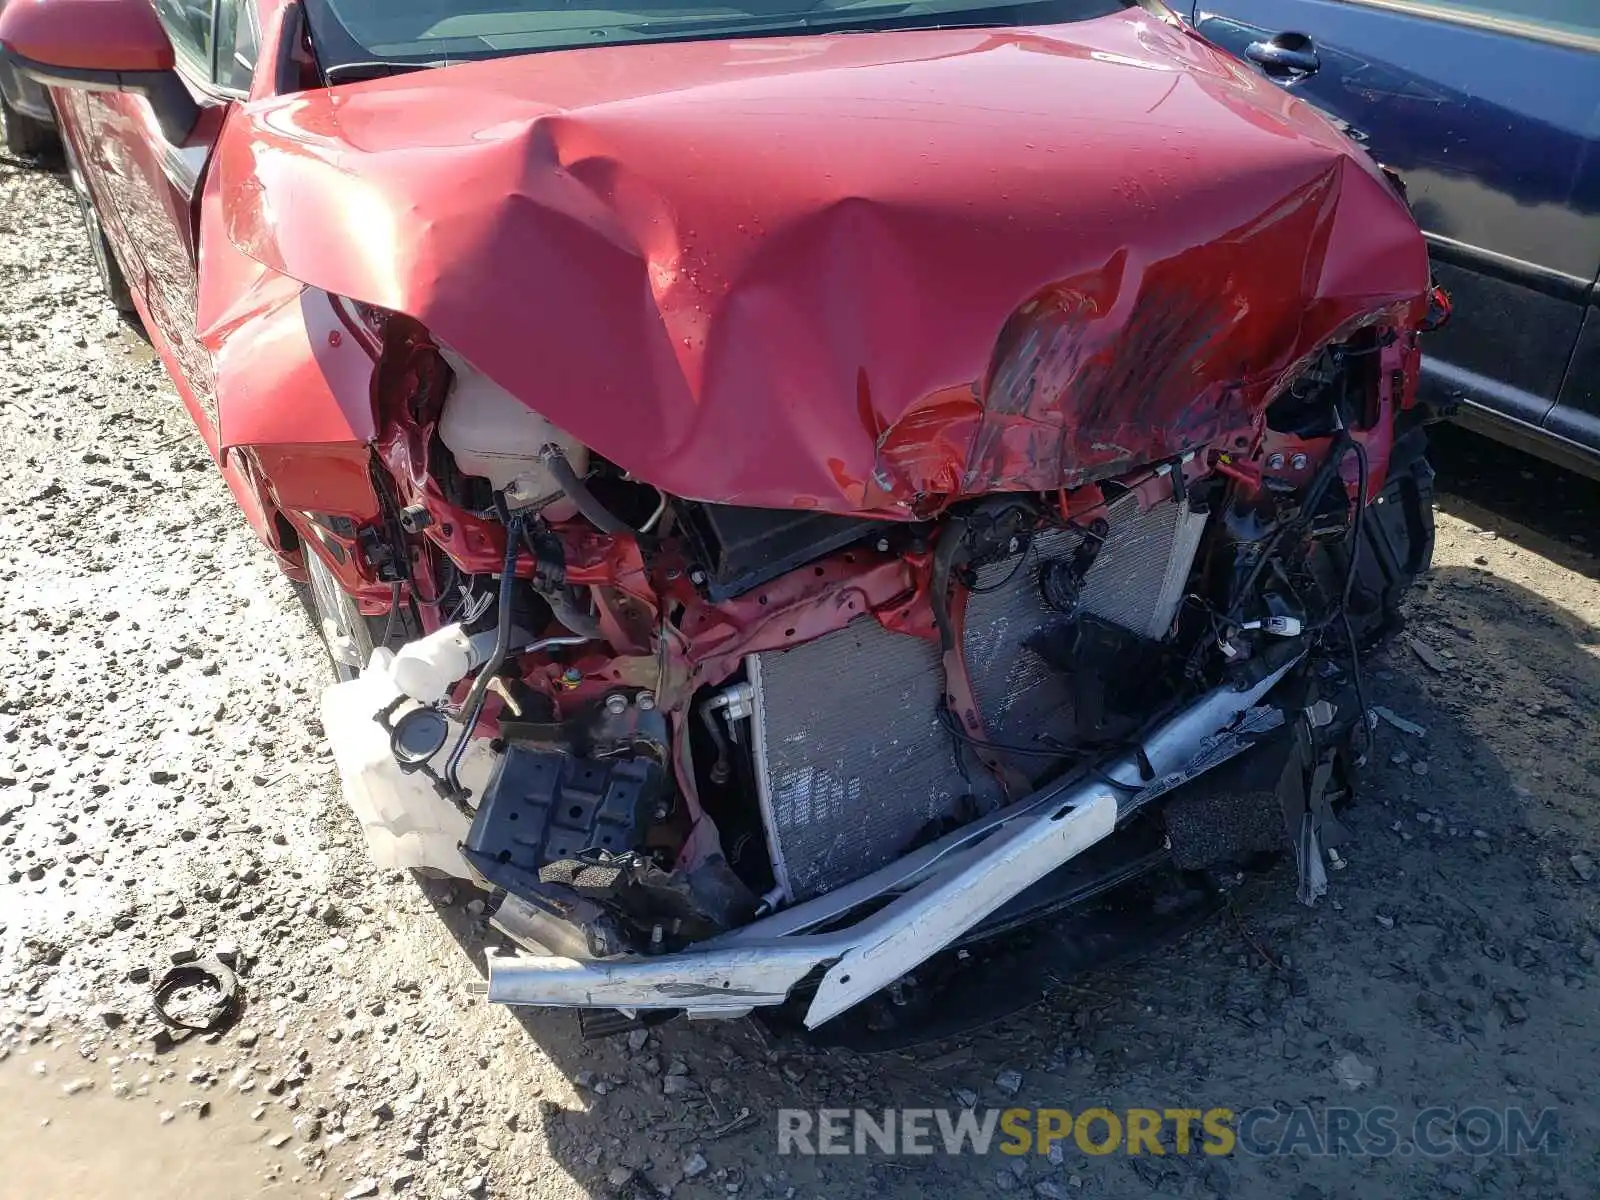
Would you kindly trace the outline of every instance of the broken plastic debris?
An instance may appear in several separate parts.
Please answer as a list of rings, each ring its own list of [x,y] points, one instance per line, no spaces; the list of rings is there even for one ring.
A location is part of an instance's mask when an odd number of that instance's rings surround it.
[[[1371,707],[1370,712],[1388,724],[1401,731],[1422,738],[1426,738],[1426,727],[1402,717],[1387,707],[1375,705]]]
[[[1314,907],[1318,899],[1325,895],[1328,889],[1327,875],[1323,863],[1320,844],[1314,819],[1310,811],[1302,815],[1300,836],[1296,844],[1298,872],[1297,900],[1307,907]]]

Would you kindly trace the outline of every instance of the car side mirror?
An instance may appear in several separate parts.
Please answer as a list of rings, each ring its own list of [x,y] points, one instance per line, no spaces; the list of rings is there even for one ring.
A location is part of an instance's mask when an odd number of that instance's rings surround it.
[[[199,106],[176,71],[173,47],[149,0],[8,0],[0,10],[0,48],[20,71],[48,87],[127,92],[146,96],[168,141],[177,145],[187,138],[198,116]]]

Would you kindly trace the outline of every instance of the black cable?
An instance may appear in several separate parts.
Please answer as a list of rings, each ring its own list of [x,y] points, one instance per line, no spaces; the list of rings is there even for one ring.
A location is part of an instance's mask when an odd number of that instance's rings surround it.
[[[601,636],[599,618],[592,606],[580,607],[582,600],[581,590],[566,585],[564,561],[550,553],[550,544],[541,550],[539,536],[534,525],[525,524],[523,528],[524,540],[535,563],[532,588],[546,603],[557,621],[575,634],[595,638]],[[560,543],[551,534],[549,540],[558,556],[561,552]]]
[[[1351,540],[1346,567],[1346,577],[1340,604],[1340,614],[1349,649],[1352,678],[1358,701],[1363,753],[1370,753],[1372,746],[1366,698],[1360,663],[1360,652],[1349,617],[1349,606],[1354,584],[1364,525],[1364,515],[1367,502],[1368,464],[1364,448],[1359,442],[1349,438],[1349,447],[1354,450],[1357,462],[1357,501],[1351,527]]]
[[[442,561],[449,567],[451,574],[451,582],[441,586],[435,596],[431,598],[421,596],[417,587],[414,576],[407,581],[412,589],[414,599],[416,603],[427,605],[438,605],[442,603],[451,587],[455,584],[460,574],[453,561],[445,555]]]
[[[1351,524],[1350,540],[1352,544],[1346,566],[1346,576],[1341,599],[1342,607],[1347,608],[1351,597],[1356,571],[1356,563],[1364,526],[1364,515],[1367,503],[1368,462],[1364,448],[1360,443],[1350,438],[1345,449],[1354,450],[1357,462],[1358,486],[1356,504]]]
[[[1309,528],[1325,494],[1338,474],[1340,462],[1351,447],[1356,447],[1360,456],[1360,471],[1365,474],[1365,453],[1346,431],[1341,431],[1341,439],[1336,443],[1307,488],[1299,514],[1276,529],[1269,537],[1264,548],[1238,591],[1234,605],[1225,615],[1226,624],[1237,626],[1241,621],[1243,607],[1284,537],[1291,533],[1299,534]],[[1358,501],[1357,520],[1364,505],[1364,492]]]
[[[1295,528],[1298,522],[1286,522],[1272,533],[1244,582],[1239,587],[1234,605],[1225,616],[1225,620],[1228,625],[1238,625],[1242,618],[1242,609],[1248,598],[1253,594],[1255,586],[1267,563],[1276,552],[1279,544],[1288,533]]]
[[[1349,615],[1364,527],[1369,474],[1369,466],[1364,447],[1346,433],[1343,441],[1335,450],[1333,461],[1340,462],[1347,453],[1354,452],[1357,463],[1357,495],[1353,514],[1346,533],[1346,561],[1344,579],[1337,606],[1325,619],[1308,628],[1307,632],[1318,633],[1326,631],[1337,621],[1342,626],[1348,650],[1352,683],[1360,709],[1359,722],[1362,732],[1362,750],[1369,753],[1372,746],[1364,681],[1360,663],[1360,650]]]
[[[445,780],[453,800],[461,798],[466,794],[459,781],[458,769],[483,709],[489,684],[509,654],[512,630],[512,604],[516,563],[520,547],[521,517],[511,515],[506,524],[506,546],[499,588],[496,636],[494,647],[488,659],[482,666],[470,689],[463,708],[463,729],[447,760],[445,772]]]
[[[1100,781],[1116,789],[1132,794],[1137,794],[1145,790],[1148,784],[1131,784],[1115,779],[1101,769],[1095,769],[1090,773]]]
[[[1011,583],[1027,560],[1035,545],[1034,538],[1030,534],[1016,557],[1017,561],[1003,579],[991,585],[981,587],[974,585],[969,585],[967,589],[970,594],[987,594],[997,591]],[[967,568],[974,571],[974,578],[976,574],[975,569]]]
[[[1343,617],[1352,596],[1361,537],[1364,527],[1368,465],[1364,447],[1347,436],[1335,450],[1335,460],[1342,460],[1345,454],[1353,450],[1357,457],[1358,492],[1351,518],[1346,527],[1344,540],[1347,558],[1337,603],[1325,618],[1307,627],[1307,632],[1323,632]]]
[[[395,622],[399,611],[402,585],[398,580],[391,584],[391,603],[379,646],[387,647],[393,634]]]
[[[1325,494],[1336,476],[1346,448],[1345,444],[1336,444],[1308,486],[1299,514],[1292,520],[1280,525],[1271,535],[1247,578],[1238,590],[1236,602],[1226,615],[1227,624],[1234,625],[1240,624],[1242,606],[1253,592],[1262,572],[1275,553],[1282,539],[1291,532],[1298,534],[1310,526]],[[1348,433],[1343,436],[1348,443]]]
[[[941,652],[949,653],[956,645],[955,629],[949,613],[949,594],[950,580],[958,559],[962,557],[963,544],[968,532],[967,516],[958,514],[948,520],[935,541],[929,590],[930,606],[940,637]]]
[[[1097,532],[1093,528],[1084,525],[1075,518],[1062,517],[1059,512],[1053,510],[1045,504],[1041,516],[1042,522],[1054,528],[1076,533],[1085,538],[1104,543],[1110,533]],[[1087,511],[1107,508],[1116,501],[1107,501]],[[1104,523],[1104,518],[1096,518],[1095,523]]]
[[[1036,747],[1027,747],[975,737],[961,728],[958,720],[946,705],[940,704],[936,710],[938,719],[953,736],[977,748],[999,752],[1054,759],[1081,757],[1082,752],[1065,749],[1043,749]]]
[[[1055,760],[1083,758],[1089,751],[1061,748],[1048,750],[977,738],[960,728],[954,716],[945,705],[940,705],[937,710],[940,721],[953,736],[978,748],[1005,753],[1047,758]],[[1090,773],[1112,787],[1132,793],[1137,793],[1144,790],[1145,784],[1129,784],[1112,778],[1101,769],[1095,768]]]

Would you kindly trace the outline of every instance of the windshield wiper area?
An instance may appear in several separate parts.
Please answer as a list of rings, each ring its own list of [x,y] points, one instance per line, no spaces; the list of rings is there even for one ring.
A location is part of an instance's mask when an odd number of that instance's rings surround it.
[[[548,32],[549,42],[486,54],[448,55],[428,61],[362,60],[334,63],[323,70],[327,86],[382,78],[511,54],[567,50],[583,46],[681,42],[708,39],[823,33],[842,33],[908,29],[922,30],[1001,27],[1018,23],[1017,9],[1040,0],[1003,0],[967,10],[941,8],[932,0],[800,0],[800,8],[778,13],[731,15],[725,12],[651,17],[641,12],[634,21],[610,21],[590,28],[578,25]]]
[[[447,60],[431,62],[407,62],[374,60],[331,64],[325,69],[324,75],[327,86],[370,80],[427,70],[447,65]]]
[[[866,26],[863,31],[871,31],[877,22],[885,22],[887,28],[908,29],[986,28],[1013,23],[1000,16],[968,12],[933,12],[917,0],[902,4],[862,2],[833,5],[831,0],[820,0],[809,8],[780,15],[731,18],[721,15],[696,18],[680,18],[615,25],[610,28],[641,34],[667,35],[656,40],[687,40],[699,37],[727,37],[746,33],[759,34],[810,33],[826,31],[849,32],[854,27]]]

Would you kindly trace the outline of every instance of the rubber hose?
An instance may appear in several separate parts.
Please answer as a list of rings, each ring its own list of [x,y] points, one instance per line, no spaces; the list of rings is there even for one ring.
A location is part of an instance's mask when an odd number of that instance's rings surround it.
[[[545,599],[557,621],[575,634],[591,639],[599,638],[601,634],[600,618],[592,611],[581,611],[565,593],[565,589],[553,589],[539,594]]]
[[[496,636],[494,648],[489,658],[482,666],[470,689],[464,705],[464,728],[447,761],[445,779],[453,800],[464,794],[459,781],[458,769],[483,709],[489,684],[507,657],[510,647],[512,628],[512,602],[516,563],[520,547],[521,522],[513,517],[506,534],[506,548],[499,588]]]
[[[547,445],[541,452],[541,460],[563,491],[573,502],[581,514],[604,533],[633,535],[638,532],[623,522],[601,504],[574,470],[559,446]]]
[[[956,645],[955,633],[949,611],[949,595],[950,581],[954,568],[966,557],[963,544],[968,532],[968,524],[964,515],[951,517],[938,536],[935,545],[929,591],[930,604],[940,638],[942,651],[948,651]]]

